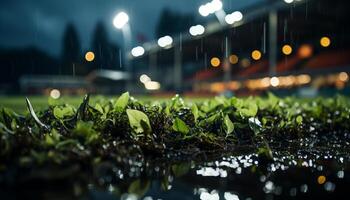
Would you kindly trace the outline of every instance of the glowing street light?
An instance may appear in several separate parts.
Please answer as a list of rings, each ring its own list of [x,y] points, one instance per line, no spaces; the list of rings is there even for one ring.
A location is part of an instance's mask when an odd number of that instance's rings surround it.
[[[279,80],[280,79],[276,77],[272,77],[270,80],[270,82],[271,86],[276,87],[278,86],[280,82]]]
[[[287,44],[283,46],[282,49],[282,53],[285,55],[290,55],[291,54],[293,50],[291,46]]]
[[[167,36],[162,37],[158,39],[158,44],[159,46],[165,48],[163,47],[167,47],[170,46],[173,42],[173,41],[172,37],[167,35]]]
[[[116,28],[121,29],[127,24],[129,20],[129,17],[125,12],[121,12],[119,13],[115,16],[113,20],[113,24]]]
[[[59,90],[57,89],[52,89],[50,92],[50,94],[51,98],[56,99],[60,98],[61,94]]]
[[[134,47],[131,51],[132,56],[137,57],[142,56],[143,55],[145,51],[143,47],[141,46],[136,46],[138,47]]]
[[[199,10],[200,15],[204,16],[205,17],[216,12],[221,10],[223,5],[221,1],[222,0],[212,0],[212,1],[200,6],[198,12]]]
[[[196,36],[201,35],[205,32],[205,28],[201,25],[198,25],[190,27],[189,32],[192,36]]]
[[[285,3],[289,4],[293,2],[295,0],[284,0]]]
[[[325,36],[320,39],[320,43],[322,47],[326,47],[330,46],[331,42],[330,38]]]
[[[149,81],[145,83],[145,88],[148,90],[159,90],[161,86],[159,82],[153,81]]]
[[[151,79],[148,75],[144,74],[142,74],[139,79],[141,80],[139,81],[145,84],[147,82],[151,81]]]
[[[215,57],[213,57],[210,61],[211,65],[214,67],[219,67],[220,63],[221,63],[219,58]]]
[[[94,60],[95,56],[93,52],[92,51],[88,51],[85,55],[85,57],[86,61],[91,62]]]
[[[260,59],[262,55],[260,51],[258,50],[254,50],[253,52],[252,50],[251,57],[255,60],[259,60]]]
[[[230,14],[228,14],[225,16],[225,20],[227,24],[232,24],[236,22],[241,21],[243,19],[243,15],[240,11],[236,11]]]

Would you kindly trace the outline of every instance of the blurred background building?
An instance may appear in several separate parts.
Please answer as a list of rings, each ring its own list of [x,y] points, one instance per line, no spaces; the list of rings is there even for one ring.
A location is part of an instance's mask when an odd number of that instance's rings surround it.
[[[350,66],[350,29],[348,25],[350,17],[350,2],[345,0],[256,0],[242,7],[234,6],[235,1],[223,0],[207,0],[200,3],[192,12],[184,13],[173,9],[165,8],[160,12],[154,32],[154,39],[148,39],[145,34],[133,32],[133,22],[139,20],[147,24],[147,19],[134,18],[129,22],[129,17],[133,12],[118,12],[108,26],[112,25],[120,31],[122,40],[118,42],[109,38],[106,22],[98,21],[92,33],[91,45],[83,50],[76,28],[71,22],[66,25],[61,44],[61,53],[56,57],[36,48],[3,48],[0,52],[1,78],[0,83],[0,93],[7,94],[29,93],[34,94],[48,94],[54,89],[66,94],[100,93],[105,94],[116,94],[128,90],[135,94],[146,94],[159,95],[181,93],[192,96],[205,96],[221,94],[236,95],[259,95],[270,89],[281,95],[297,94],[301,96],[332,95],[337,93],[350,94],[349,78]]]

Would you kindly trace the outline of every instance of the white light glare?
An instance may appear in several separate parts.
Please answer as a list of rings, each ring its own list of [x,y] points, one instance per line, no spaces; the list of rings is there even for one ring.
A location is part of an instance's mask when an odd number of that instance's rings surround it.
[[[232,13],[225,16],[225,20],[227,24],[232,24],[239,21],[243,19],[243,15],[240,11],[236,11]]]
[[[140,79],[140,83],[141,82],[144,84],[150,81],[151,81],[151,79],[148,75],[144,74],[142,74],[139,79]]]
[[[189,32],[192,36],[202,35],[204,33],[205,29],[202,25],[198,25],[190,27]]]
[[[278,86],[280,81],[279,80],[277,77],[272,77],[270,80],[270,82],[271,86],[276,87]]]
[[[216,12],[217,11],[221,10],[223,5],[221,1],[222,0],[213,0],[213,1],[206,3],[208,4],[202,5],[200,6],[198,12],[199,10],[200,15],[201,15],[205,17]]]
[[[145,51],[143,47],[142,46],[138,46],[136,47],[131,50],[131,54],[135,57],[138,57],[143,55]]]
[[[162,37],[158,39],[158,45],[161,47],[166,47],[172,44],[173,40],[170,36],[167,35],[167,36]]]
[[[52,89],[50,92],[50,96],[54,99],[58,99],[61,95],[60,91],[57,89]]]
[[[155,81],[149,81],[145,83],[145,88],[148,90],[156,90],[160,89],[160,83]]]
[[[293,2],[295,0],[284,0],[285,3],[289,4]]]
[[[125,24],[127,24],[129,20],[129,16],[124,12],[121,12],[119,13],[115,16],[113,20],[113,24],[116,28],[121,29],[123,28]]]

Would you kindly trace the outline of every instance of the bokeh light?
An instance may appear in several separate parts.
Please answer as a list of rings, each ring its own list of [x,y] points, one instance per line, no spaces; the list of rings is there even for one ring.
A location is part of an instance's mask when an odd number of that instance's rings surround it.
[[[348,81],[349,78],[347,73],[346,72],[343,72],[339,73],[339,80],[344,82]]]
[[[54,99],[56,99],[60,98],[61,94],[59,90],[57,89],[52,89],[50,92],[50,97]]]
[[[324,184],[326,181],[326,177],[322,175],[318,177],[317,180],[318,184]]]
[[[322,47],[326,47],[330,46],[331,42],[330,38],[325,36],[326,37],[322,37],[320,40],[320,44]]]
[[[313,49],[311,45],[305,44],[301,46],[298,51],[298,55],[302,58],[307,58],[311,56],[313,52]]]
[[[218,67],[220,64],[220,59],[216,57],[213,57],[210,61],[211,65],[214,67]]]
[[[260,59],[262,55],[260,51],[258,50],[254,50],[253,52],[252,50],[251,57],[255,60],[259,60]]]
[[[276,87],[278,86],[280,81],[279,80],[277,77],[272,77],[270,80],[270,82],[271,86]]]
[[[287,44],[283,46],[282,49],[282,53],[285,55],[290,55],[292,52],[292,47],[289,45]]]
[[[126,25],[124,24],[127,24],[129,20],[129,16],[124,12],[121,12],[117,14],[113,20],[113,24],[116,28],[121,29]]]
[[[240,65],[245,68],[247,67],[251,64],[249,59],[245,58],[244,58],[240,61]]]
[[[237,64],[239,59],[237,55],[233,54],[231,56],[230,54],[229,61],[231,64]]]
[[[94,60],[95,56],[93,52],[89,51],[85,54],[85,57],[86,61],[91,62]]]

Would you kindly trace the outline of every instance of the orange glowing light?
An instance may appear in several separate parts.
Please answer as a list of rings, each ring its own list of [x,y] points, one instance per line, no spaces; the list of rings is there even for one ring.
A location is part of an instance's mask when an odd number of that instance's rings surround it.
[[[90,62],[94,60],[95,56],[93,52],[90,51],[86,53],[85,56],[86,61]]]
[[[298,54],[301,58],[306,58],[311,56],[313,52],[313,47],[312,49],[311,45],[306,44],[302,45],[299,49]]]
[[[318,177],[317,180],[318,184],[324,184],[326,181],[326,177],[322,175]]]
[[[322,37],[320,40],[320,44],[322,47],[326,47],[330,46],[331,42],[330,38],[325,36],[326,37]]]
[[[249,66],[250,64],[250,60],[246,58],[245,58],[241,60],[240,63],[243,68],[244,66],[244,68]]]
[[[218,67],[220,64],[220,59],[216,57],[213,57],[210,62],[212,63],[210,64],[214,67]]]
[[[283,46],[282,49],[283,54],[288,55],[290,55],[292,52],[292,47],[289,45],[287,44]]]
[[[339,74],[339,80],[343,81],[344,82],[348,81],[349,77],[347,73],[346,72],[342,72],[340,73]]]
[[[237,55],[233,54],[229,57],[229,60],[232,65],[233,64],[237,64],[239,59]]]
[[[254,50],[253,52],[252,50],[251,57],[255,60],[259,60],[260,59],[262,55],[260,51],[258,50]]]

